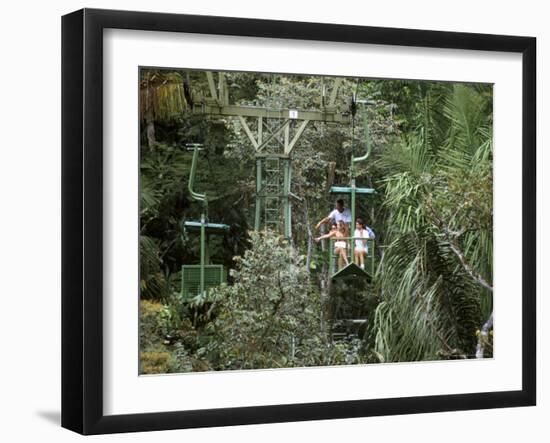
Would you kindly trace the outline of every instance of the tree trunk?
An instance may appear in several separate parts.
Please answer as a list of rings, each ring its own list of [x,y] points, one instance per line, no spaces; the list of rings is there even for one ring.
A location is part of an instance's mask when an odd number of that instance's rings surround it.
[[[148,146],[149,148],[153,148],[156,142],[154,121],[152,117],[153,116],[149,116],[149,111],[146,116],[146,131]]]
[[[156,142],[155,134],[154,117],[152,101],[152,87],[149,83],[147,86],[146,101],[145,122],[146,120],[146,134],[147,138],[148,146],[151,150],[153,148]]]
[[[306,266],[309,273],[310,273],[311,257],[312,253],[313,239],[313,235],[311,229],[309,217],[309,212],[308,208],[307,199],[304,199],[304,219],[307,232],[307,251]]]
[[[492,328],[493,324],[493,313],[491,313],[488,319],[482,327],[480,332],[478,336],[478,341],[476,351],[476,358],[484,358],[485,347],[488,341],[489,332]]]
[[[327,166],[327,179],[325,192],[328,192],[330,188],[333,184],[334,183],[336,166],[336,162],[329,162]]]

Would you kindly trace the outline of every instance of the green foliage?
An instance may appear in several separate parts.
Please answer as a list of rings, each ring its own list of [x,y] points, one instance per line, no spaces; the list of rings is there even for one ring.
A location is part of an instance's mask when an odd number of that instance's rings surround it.
[[[237,119],[213,119],[189,114],[182,82],[191,81],[194,97],[210,95],[203,72],[150,70],[142,73],[142,108],[142,134],[140,188],[140,299],[155,302],[141,312],[142,373],[307,366],[472,357],[478,338],[477,332],[492,310],[492,293],[478,281],[492,282],[492,92],[491,86],[416,81],[343,79],[335,106],[341,111],[347,111],[352,92],[371,104],[360,106],[354,131],[348,126],[310,122],[292,153],[292,192],[300,198],[292,200],[292,245],[274,233],[249,232],[254,216],[255,154]],[[331,185],[348,185],[350,155],[366,152],[365,115],[373,148],[368,162],[357,164],[357,186],[375,187],[377,195],[358,198],[357,215],[377,232],[377,279],[370,285],[337,284],[327,293],[327,254],[313,244],[314,224],[329,213],[335,197],[327,192]],[[200,254],[198,234],[182,231],[182,220],[197,220],[202,208],[189,197],[186,187],[192,155],[181,148],[186,144],[200,142],[206,149],[200,154],[195,189],[208,195],[210,220],[232,226],[227,235],[210,237],[211,260],[232,269],[228,283],[185,303],[180,299],[181,265],[198,263]],[[226,73],[230,103],[271,107],[318,109],[323,87],[330,93],[331,78],[245,73]],[[367,324],[337,342],[331,335],[338,318],[367,318]],[[151,145],[153,124],[156,139]],[[274,140],[271,149],[283,140]],[[253,132],[256,123],[248,121]]]
[[[175,308],[175,303],[165,305],[143,299],[140,303],[140,374],[174,373],[209,369],[209,363],[200,357],[200,341],[197,332],[187,317],[188,312]],[[181,303],[176,305],[181,307]]]
[[[162,121],[176,119],[181,113],[187,105],[184,95],[183,80],[180,72],[174,71],[142,69],[140,83],[140,119],[145,121],[147,112],[150,110],[153,119],[157,121]]]
[[[384,182],[387,249],[378,270],[384,297],[376,312],[376,351],[384,361],[405,361],[445,358],[472,357],[477,340],[475,331],[489,315],[491,307],[491,294],[477,281],[460,261],[456,251],[462,253],[469,267],[487,281],[492,280],[492,168],[490,114],[485,112],[487,98],[466,85],[455,85],[431,113],[440,113],[445,119],[446,137],[436,143],[428,134],[442,132],[435,122],[402,138],[380,156],[378,165],[387,172]]]
[[[140,352],[140,374],[159,374],[175,372],[177,371],[177,363],[169,352],[149,351],[151,352]]]
[[[320,322],[323,316],[320,295],[310,282],[308,271],[305,266],[305,257],[280,236],[269,232],[250,232],[251,246],[242,257],[236,257],[236,269],[232,271],[233,284],[221,286],[215,293],[215,319],[207,329],[211,336],[207,347],[209,356],[216,369],[247,369],[337,364],[345,362],[351,352],[358,361],[357,351],[347,346],[332,347]]]

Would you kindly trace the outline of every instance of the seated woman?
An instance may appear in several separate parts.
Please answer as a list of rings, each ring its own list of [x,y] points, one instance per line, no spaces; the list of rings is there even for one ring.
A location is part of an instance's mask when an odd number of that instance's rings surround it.
[[[354,238],[355,242],[354,255],[355,262],[361,269],[365,270],[364,261],[365,257],[368,252],[368,247],[367,240],[371,238],[369,230],[365,229],[365,225],[362,219],[357,218],[356,223],[356,228],[354,232]]]
[[[340,221],[336,224],[332,224],[330,232],[315,239],[316,243],[317,242],[323,239],[331,238],[335,238],[336,240],[334,244],[334,253],[338,258],[338,269],[340,269],[345,265],[349,264],[347,257],[347,243],[346,239],[348,236],[347,225],[342,221]]]

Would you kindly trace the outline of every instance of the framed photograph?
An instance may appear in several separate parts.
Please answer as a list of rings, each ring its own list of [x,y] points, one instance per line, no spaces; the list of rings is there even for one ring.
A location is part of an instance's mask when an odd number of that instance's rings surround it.
[[[84,9],[62,17],[62,426],[83,434],[94,434],[536,405],[536,290],[535,38],[221,17]]]

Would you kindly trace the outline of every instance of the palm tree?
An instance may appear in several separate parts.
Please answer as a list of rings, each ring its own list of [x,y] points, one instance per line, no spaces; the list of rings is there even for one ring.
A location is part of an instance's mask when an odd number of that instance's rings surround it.
[[[417,118],[418,127],[380,154],[378,165],[384,172],[386,249],[378,269],[382,297],[376,311],[374,324],[375,352],[383,361],[405,361],[447,358],[466,358],[475,355],[477,339],[476,332],[487,317],[492,321],[492,170],[491,96],[485,89],[457,83],[451,87],[432,89],[428,86],[422,92],[423,97]]]
[[[184,84],[183,79],[180,73],[176,71],[166,71],[158,70],[144,69],[141,71],[140,90],[140,121],[145,122],[146,135],[149,148],[152,148],[156,144],[155,127],[155,121],[166,121],[171,120],[180,115],[187,105],[184,90]]]

